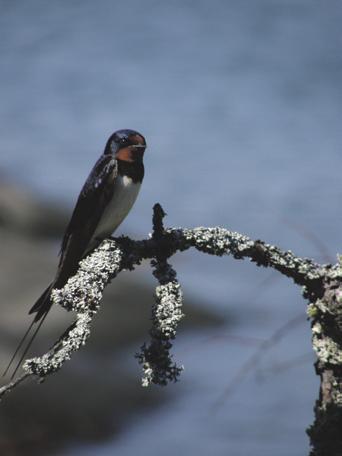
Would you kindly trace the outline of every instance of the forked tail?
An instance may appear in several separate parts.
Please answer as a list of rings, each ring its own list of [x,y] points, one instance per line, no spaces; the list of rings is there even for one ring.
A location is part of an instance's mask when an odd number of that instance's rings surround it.
[[[50,296],[55,282],[52,282],[46,289],[30,310],[28,314],[36,313],[36,314],[32,322],[22,338],[9,363],[3,375],[4,376],[6,375],[20,350],[24,344],[25,341],[35,324],[38,324],[33,334],[28,342],[14,371],[11,376],[12,380],[25,357],[35,338],[47,315],[52,305]]]

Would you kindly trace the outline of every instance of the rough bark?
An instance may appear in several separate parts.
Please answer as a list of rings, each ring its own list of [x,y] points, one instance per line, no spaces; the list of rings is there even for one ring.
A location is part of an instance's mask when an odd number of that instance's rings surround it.
[[[324,280],[322,297],[317,299],[308,306],[308,313],[312,321],[312,337],[313,347],[317,355],[317,360],[315,364],[316,372],[320,377],[320,387],[319,396],[315,405],[315,421],[308,430],[312,446],[311,456],[333,456],[342,455],[342,295],[341,282],[342,272],[339,264],[332,268],[327,267],[327,272]]]

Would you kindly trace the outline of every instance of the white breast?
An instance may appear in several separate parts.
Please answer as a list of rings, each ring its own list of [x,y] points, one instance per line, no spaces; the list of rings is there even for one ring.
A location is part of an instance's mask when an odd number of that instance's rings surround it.
[[[111,200],[108,204],[101,218],[93,236],[92,240],[103,239],[111,235],[123,221],[133,205],[139,192],[141,184],[139,183],[134,183],[130,177],[118,175],[115,180],[113,196]]]

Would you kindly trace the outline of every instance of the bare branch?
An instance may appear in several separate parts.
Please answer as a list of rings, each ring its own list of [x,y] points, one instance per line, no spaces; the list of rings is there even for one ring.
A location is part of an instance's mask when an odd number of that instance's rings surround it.
[[[12,381],[6,385],[0,388],[0,400],[13,389],[21,383],[23,382],[30,377],[31,374],[30,374],[26,372],[24,374]]]
[[[303,314],[300,314],[279,327],[270,337],[258,344],[257,348],[255,350],[251,355],[235,374],[223,392],[213,405],[213,411],[217,410],[224,405],[225,401],[234,391],[251,371],[256,368],[267,351],[275,347],[285,335],[299,324],[303,323],[304,318]]]

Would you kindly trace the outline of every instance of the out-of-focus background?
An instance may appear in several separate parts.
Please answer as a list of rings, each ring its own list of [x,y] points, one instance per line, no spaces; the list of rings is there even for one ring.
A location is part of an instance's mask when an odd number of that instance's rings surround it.
[[[139,1],[0,1],[0,6],[0,169],[1,289],[0,360],[3,367],[29,321],[26,312],[54,274],[60,239],[81,186],[109,136],[115,129],[132,128],[145,134],[149,146],[145,156],[146,178],[136,205],[119,231],[143,239],[151,229],[152,204],[159,201],[167,212],[169,226],[225,226],[322,262],[334,261],[342,245],[341,187],[342,105],[342,5],[340,1],[283,0]],[[186,366],[179,383],[163,388],[142,389],[134,353],[147,338],[154,283],[148,263],[135,272],[124,274],[109,287],[89,344],[58,374],[41,385],[21,386],[0,404],[0,454],[109,455],[235,455],[301,456],[309,451],[305,429],[313,419],[313,406],[318,390],[310,344],[310,330],[299,288],[276,274],[247,263],[188,252],[172,258],[186,297],[186,318],[174,346],[175,358]],[[65,327],[64,313],[55,308],[33,350],[42,353]],[[242,367],[257,353],[256,359],[243,376]],[[270,344],[258,351],[266,339]]]

